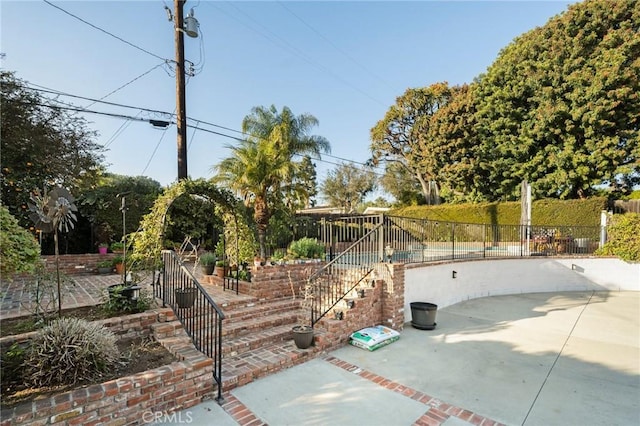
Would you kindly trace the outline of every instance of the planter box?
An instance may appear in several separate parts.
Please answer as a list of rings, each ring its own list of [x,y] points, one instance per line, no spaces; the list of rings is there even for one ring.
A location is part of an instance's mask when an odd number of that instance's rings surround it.
[[[203,355],[194,358],[194,347],[179,348],[183,345],[173,345],[178,347],[171,350],[177,358],[190,361],[174,362],[165,366],[132,375],[39,398],[32,402],[26,402],[3,412],[1,426],[57,424],[146,424],[154,412],[170,412],[191,407],[199,403],[213,392],[213,382],[211,378],[213,367],[213,360]],[[158,341],[162,344],[162,337],[174,337],[176,329],[165,335],[165,329],[171,328],[170,322],[175,320],[175,316],[170,309],[157,309],[138,314],[112,318],[99,321],[116,334],[139,336],[155,334]],[[0,347],[5,348],[15,342],[24,342],[36,333],[31,332],[22,335],[8,336],[0,339]],[[146,413],[150,413],[146,419],[142,416]],[[179,328],[180,332],[186,337],[183,330]]]

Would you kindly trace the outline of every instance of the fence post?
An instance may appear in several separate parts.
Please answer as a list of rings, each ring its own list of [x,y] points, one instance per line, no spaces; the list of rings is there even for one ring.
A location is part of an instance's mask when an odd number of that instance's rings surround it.
[[[452,259],[455,259],[455,223],[452,223],[451,225],[451,229],[452,247]]]
[[[379,227],[378,248],[378,256],[379,262],[384,262],[384,258],[385,252],[384,254],[385,241],[384,232],[386,227],[384,214],[381,213],[378,217],[379,219],[379,223],[383,225]]]
[[[601,214],[600,235],[600,239],[599,248],[602,248],[605,243],[606,243],[607,237],[606,233],[607,221],[608,217],[607,216],[607,211],[602,209]]]

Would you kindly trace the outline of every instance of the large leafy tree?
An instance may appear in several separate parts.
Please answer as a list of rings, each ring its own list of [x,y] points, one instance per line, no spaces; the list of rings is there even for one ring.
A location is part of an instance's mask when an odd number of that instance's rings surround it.
[[[143,216],[149,212],[155,201],[162,191],[160,183],[150,178],[142,176],[129,176],[113,174],[104,174],[94,185],[84,190],[78,199],[79,211],[84,218],[88,219],[92,227],[94,246],[100,243],[107,243],[121,240],[125,226],[127,234],[136,231]],[[126,194],[125,202],[126,214],[126,224],[123,224],[122,206],[121,195]]]
[[[261,257],[266,257],[266,249],[265,238],[273,206],[281,204],[285,195],[285,191],[291,189],[296,177],[300,175],[302,164],[293,158],[300,155],[310,155],[317,156],[330,151],[330,143],[321,136],[309,135],[309,131],[318,124],[318,120],[310,114],[294,115],[286,105],[280,112],[274,105],[268,108],[262,106],[254,107],[249,115],[244,118],[241,129],[249,136],[235,146],[228,146],[233,154],[212,168],[216,174],[213,181],[221,183],[238,192],[248,206],[252,206],[254,210],[254,219],[256,224]]]
[[[412,178],[406,169],[396,162],[391,162],[385,165],[385,172],[379,179],[379,184],[385,192],[392,196],[395,200],[394,204],[402,206],[407,205],[421,205],[427,203],[422,193],[421,187],[418,181]]]
[[[527,178],[537,196],[564,198],[585,197],[593,193],[599,185],[608,184],[615,190],[627,192],[639,181],[640,127],[640,3],[634,0],[609,1],[603,0],[589,0],[573,5],[564,13],[551,19],[547,24],[522,35],[504,49],[476,86],[478,128],[483,143],[482,162],[489,164],[487,181],[493,188],[485,188],[487,198],[509,200],[518,198],[520,181]]]
[[[334,169],[330,171],[321,186],[321,192],[331,206],[342,208],[345,213],[351,213],[355,211],[357,206],[364,201],[365,196],[376,189],[376,176],[372,171],[367,169],[361,170],[350,164],[341,163]]]
[[[0,184],[3,203],[25,228],[29,225],[27,206],[30,189],[59,185],[78,193],[79,185],[86,185],[102,168],[103,155],[100,153],[101,147],[94,142],[95,132],[89,129],[83,119],[55,108],[46,106],[49,102],[33,91],[26,88],[24,82],[18,79],[10,72],[0,71],[1,121],[0,149],[1,153]]]
[[[392,105],[385,115],[371,130],[371,141],[372,162],[375,166],[382,161],[399,163],[420,185],[427,204],[436,204],[438,200],[437,184],[436,180],[437,170],[428,167],[423,158],[430,153],[422,149],[420,141],[422,134],[428,132],[431,120],[436,112],[450,100],[451,90],[447,83],[437,83],[428,87],[420,88],[410,88],[401,96],[396,99],[396,103]]]
[[[466,85],[451,87],[451,97],[446,105],[440,107],[430,120],[430,125],[426,132],[420,134],[420,149],[424,152],[422,163],[426,169],[434,171],[441,190],[441,196],[449,202],[464,201],[480,201],[485,199],[485,194],[491,192],[492,188],[489,179],[487,170],[490,166],[482,155],[482,148],[477,135],[476,111],[475,106],[476,100],[471,86]]]

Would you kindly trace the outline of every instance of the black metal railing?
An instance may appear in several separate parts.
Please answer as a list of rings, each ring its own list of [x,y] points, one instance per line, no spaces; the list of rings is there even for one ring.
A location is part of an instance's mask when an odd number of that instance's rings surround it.
[[[311,325],[314,325],[365,280],[369,277],[377,263],[381,261],[381,237],[382,223],[378,223],[370,229],[356,241],[322,267],[308,278],[307,283],[312,288],[311,315]]]
[[[185,330],[192,340],[195,347],[204,354],[213,359],[213,377],[217,384],[218,390],[217,400],[222,401],[222,325],[225,315],[206,291],[174,252],[165,249],[162,253],[163,264],[162,281],[161,285],[156,286],[156,297],[163,299],[163,306],[171,307],[182,324]]]
[[[381,217],[380,215],[340,218],[325,222],[321,236],[331,259],[345,252],[351,243],[377,224],[384,223],[380,244],[369,253],[354,251],[350,248],[349,256],[364,259],[375,257],[400,263],[415,263],[454,259],[530,256],[591,255],[601,244],[602,228],[597,226],[531,226],[509,225],[474,224],[438,221],[392,216]]]

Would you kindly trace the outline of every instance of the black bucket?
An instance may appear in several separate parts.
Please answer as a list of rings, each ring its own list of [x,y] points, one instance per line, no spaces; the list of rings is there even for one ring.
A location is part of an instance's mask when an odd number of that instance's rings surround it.
[[[434,330],[436,326],[435,318],[436,320],[437,305],[435,304],[424,302],[411,302],[410,304],[412,315],[411,325],[415,328],[423,330]]]

